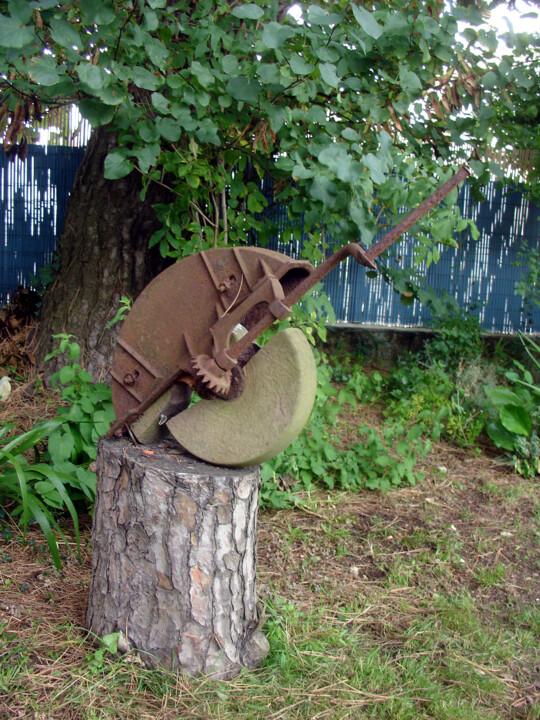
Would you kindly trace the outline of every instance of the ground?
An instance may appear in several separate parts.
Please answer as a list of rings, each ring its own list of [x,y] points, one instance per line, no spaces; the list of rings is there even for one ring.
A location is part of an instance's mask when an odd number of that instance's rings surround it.
[[[291,510],[261,511],[258,536],[259,590],[266,613],[266,631],[272,648],[263,668],[227,684],[144,671],[130,655],[119,660],[89,643],[83,628],[90,572],[90,521],[85,523],[81,565],[67,552],[63,571],[56,573],[37,530],[31,530],[25,544],[18,530],[5,519],[0,570],[0,717],[68,720],[98,718],[270,718],[274,720],[344,718],[493,718],[540,718],[540,509],[538,480],[526,481],[492,457],[440,443],[426,459],[426,481],[419,486],[386,492],[322,492],[303,497],[303,505]]]

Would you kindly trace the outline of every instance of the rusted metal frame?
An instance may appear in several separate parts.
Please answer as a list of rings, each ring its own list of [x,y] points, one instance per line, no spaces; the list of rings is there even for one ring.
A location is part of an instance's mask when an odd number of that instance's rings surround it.
[[[370,250],[366,251],[357,243],[352,243],[341,248],[306,277],[281,300],[280,305],[284,310],[290,309],[293,305],[346,257],[351,256],[358,262],[366,267],[375,268],[373,260],[380,254],[437,204],[455,187],[469,175],[467,168],[462,168],[453,177],[439,188],[392,229]],[[124,426],[137,418],[171,386],[185,374],[185,370],[180,368],[166,378],[157,378],[149,393],[138,406],[112,425],[106,436],[110,437],[123,430]],[[242,339],[226,351],[227,358],[220,358],[225,366],[234,365],[237,358],[243,352],[274,322],[277,316],[269,310],[248,332]],[[153,374],[146,362],[141,364]],[[243,274],[247,276],[242,266]]]
[[[185,374],[185,370],[180,368],[166,378],[157,378],[150,391],[139,404],[120,419],[113,423],[107,433],[107,437],[112,437],[123,432],[125,425],[134,421],[158,399],[177,381]]]
[[[151,375],[155,378],[160,377],[159,371],[150,364],[148,360],[144,357],[130,344],[126,341],[119,337],[117,340],[117,344],[124,349],[127,354],[133,358],[138,363]]]
[[[199,255],[206,269],[207,273],[215,287],[219,292],[219,280],[215,274],[214,270],[209,261],[206,255],[206,251],[201,251]],[[219,298],[223,307],[223,310],[227,310],[227,301],[223,294],[219,294]],[[218,311],[218,316],[220,314]]]
[[[469,175],[467,168],[462,167],[459,171],[433,193],[391,230],[374,246],[366,252],[358,243],[352,243],[341,248],[317,267],[315,271],[302,280],[283,300],[284,305],[291,307],[344,259],[351,255],[358,263],[375,270],[373,260],[385,250],[437,204]],[[234,345],[225,352],[232,359],[236,359],[259,336],[270,327],[275,318],[269,311]]]

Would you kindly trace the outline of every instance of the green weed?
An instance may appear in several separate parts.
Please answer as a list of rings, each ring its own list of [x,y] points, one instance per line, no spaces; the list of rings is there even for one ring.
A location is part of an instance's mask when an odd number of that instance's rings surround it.
[[[91,377],[79,364],[80,348],[69,335],[59,335],[60,345],[48,358],[64,353],[69,361],[60,371],[51,377],[51,385],[59,387],[61,397],[68,405],[59,407],[57,418],[37,423],[31,431],[7,440],[3,439],[12,426],[6,426],[0,430],[0,497],[11,503],[10,514],[19,520],[25,533],[30,521],[37,521],[45,536],[56,567],[61,568],[61,560],[56,535],[66,540],[57,520],[57,513],[68,512],[73,523],[77,548],[79,543],[78,507],[91,508],[95,497],[96,475],[88,467],[97,457],[97,439],[107,431],[114,417],[110,389],[102,384],[94,384]],[[34,457],[27,457],[30,451]]]

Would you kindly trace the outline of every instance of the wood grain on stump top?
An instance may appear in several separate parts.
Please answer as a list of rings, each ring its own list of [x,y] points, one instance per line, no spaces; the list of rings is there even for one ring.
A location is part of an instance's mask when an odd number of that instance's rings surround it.
[[[125,440],[100,439],[98,451],[98,484],[93,527],[93,576],[90,589],[87,623],[90,630],[100,637],[108,633],[121,632],[129,647],[137,649],[147,666],[179,667],[193,675],[200,672],[222,678],[233,677],[242,667],[255,668],[268,653],[268,644],[259,627],[255,581],[256,559],[256,527],[260,479],[258,467],[230,468],[211,466],[179,451],[177,444],[136,446]]]

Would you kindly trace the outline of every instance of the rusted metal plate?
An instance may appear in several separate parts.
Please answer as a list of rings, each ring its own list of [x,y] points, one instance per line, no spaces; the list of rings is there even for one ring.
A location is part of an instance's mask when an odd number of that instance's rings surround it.
[[[209,250],[185,258],[158,275],[140,295],[124,322],[113,358],[112,382],[113,400],[116,416],[119,420],[135,408],[170,376],[186,374],[198,382],[192,363],[193,358],[204,355],[214,359],[228,348],[231,333],[239,321],[248,329],[257,321],[261,307],[264,311],[314,270],[309,262],[292,260],[277,252],[259,248],[246,247]]]

